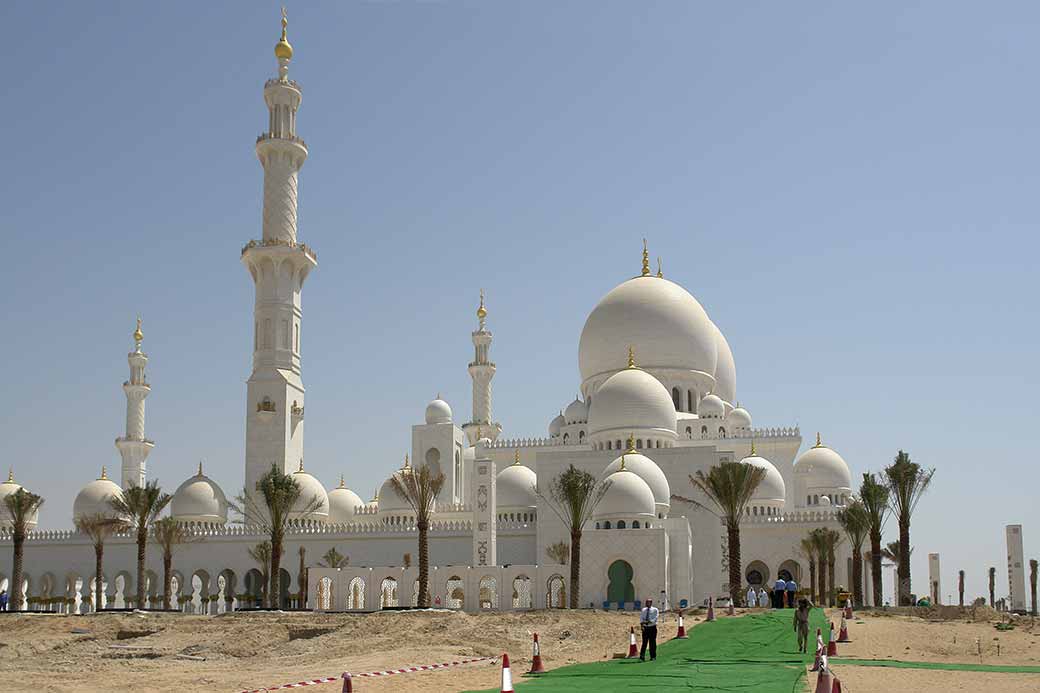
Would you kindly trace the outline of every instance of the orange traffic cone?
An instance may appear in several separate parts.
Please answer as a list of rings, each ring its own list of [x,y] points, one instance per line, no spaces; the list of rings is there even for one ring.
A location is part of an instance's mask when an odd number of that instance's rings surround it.
[[[841,693],[842,689],[841,683],[839,678],[832,674],[833,684],[831,693]]]
[[[353,693],[352,683],[352,679],[349,672],[345,672],[342,674],[343,684],[341,693]]]
[[[836,640],[834,636],[834,626],[832,621],[830,627],[827,646],[827,650],[826,654],[829,657],[837,656]]]
[[[629,650],[627,658],[638,658],[639,655],[637,647],[636,637],[634,631],[634,627],[630,627],[630,639]]]
[[[844,610],[844,618],[849,619],[853,619],[853,609],[851,599],[847,599],[846,604]]]
[[[533,633],[533,650],[532,667],[529,673],[533,674],[544,673],[545,669],[541,658],[540,651],[539,638],[537,633]]]
[[[814,663],[811,671],[816,672],[821,670],[822,658],[823,657],[825,648],[823,643],[821,629],[818,628],[817,633],[817,645],[815,655]]]
[[[834,679],[833,675],[828,666],[826,657],[823,657],[817,680],[817,684],[815,689],[815,693],[833,693]]]
[[[500,693],[514,693],[512,682],[511,672],[508,654],[504,653],[502,656],[502,663],[501,682]]]
[[[685,630],[683,616],[681,611],[678,616],[678,630],[675,639],[687,639],[688,637]]]
[[[708,604],[708,608],[707,612],[706,621],[710,622],[715,620],[715,616],[713,602],[713,598],[709,598]]]
[[[848,635],[847,625],[846,618],[843,616],[840,623],[840,628],[837,643],[847,643],[851,641]]]

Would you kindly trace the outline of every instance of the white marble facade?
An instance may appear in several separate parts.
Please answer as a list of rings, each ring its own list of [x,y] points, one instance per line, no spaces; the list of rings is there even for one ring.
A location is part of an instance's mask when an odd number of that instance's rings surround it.
[[[436,397],[412,429],[410,465],[428,464],[447,476],[431,532],[431,592],[439,605],[469,610],[539,608],[565,604],[568,570],[547,558],[546,548],[569,538],[556,514],[536,495],[534,486],[572,466],[612,480],[612,488],[583,535],[581,603],[599,606],[622,595],[691,603],[726,592],[723,559],[724,530],[716,516],[675,496],[695,497],[688,476],[722,461],[742,461],[766,468],[768,477],[753,502],[742,531],[745,577],[768,584],[780,574],[805,582],[808,570],[798,542],[815,526],[837,527],[835,514],[852,493],[850,470],[839,454],[819,439],[798,457],[803,440],[797,427],[753,428],[750,412],[738,404],[735,358],[723,334],[696,299],[681,286],[651,270],[645,243],[640,271],[611,289],[590,313],[578,342],[579,396],[549,417],[548,436],[502,437],[509,425],[492,420],[492,380],[495,373],[488,309],[481,296],[468,371],[473,383],[472,419],[456,422],[451,405]],[[370,501],[343,481],[327,489],[303,468],[302,286],[317,264],[317,253],[297,239],[297,182],[309,148],[295,132],[302,87],[287,77],[293,52],[284,34],[277,47],[278,75],[263,87],[270,123],[255,145],[264,171],[263,238],[246,243],[241,258],[255,284],[253,369],[247,385],[243,483],[252,485],[274,462],[321,502],[320,513],[298,518],[288,537],[283,564],[287,592],[301,591],[298,551],[303,546],[310,577],[307,591],[311,608],[363,610],[412,603],[417,559],[416,537],[411,510],[385,484]],[[178,593],[190,597],[195,608],[218,611],[239,606],[239,596],[255,591],[258,573],[246,550],[263,539],[253,529],[230,523],[226,495],[200,468],[178,486],[170,512],[205,539],[181,548],[174,557]],[[82,610],[93,580],[94,554],[84,537],[69,530],[31,532],[24,551],[28,595],[47,597],[74,595],[76,609]],[[152,442],[145,436],[144,399],[150,393],[139,325],[129,361],[127,433],[116,441],[123,460],[121,484],[139,483]],[[133,591],[134,545],[129,535],[112,537],[106,548],[106,593],[116,606]],[[85,485],[72,510],[76,516],[104,510],[121,486],[103,475]],[[0,587],[7,587],[11,566],[10,535],[0,528]],[[317,561],[330,547],[349,557],[349,565],[338,570],[318,568]],[[160,591],[161,560],[154,547],[148,553],[149,593]],[[847,544],[838,559],[837,584],[849,585]],[[12,477],[0,486],[0,497],[19,488]],[[164,487],[176,487],[177,479],[162,478]]]

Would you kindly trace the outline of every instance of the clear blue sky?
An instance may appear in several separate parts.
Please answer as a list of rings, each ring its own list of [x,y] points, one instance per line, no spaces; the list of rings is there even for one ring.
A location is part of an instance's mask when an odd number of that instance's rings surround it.
[[[1029,2],[989,4],[944,2],[828,3],[442,2],[290,3],[291,75],[305,87],[298,128],[312,152],[300,179],[300,238],[318,250],[320,265],[305,287],[303,340],[308,469],[331,486],[341,472],[364,497],[398,464],[427,401],[440,391],[463,419],[470,407],[468,362],[478,287],[487,287],[496,362],[495,411],[509,435],[537,436],[578,387],[577,340],[586,315],[608,289],[636,272],[643,235],[672,278],[695,294],[728,337],[737,360],[739,397],[760,425],[801,425],[807,443],[818,429],[858,473],[887,465],[900,447],[938,472],[913,526],[915,588],[926,591],[926,553],[941,552],[945,593],[956,593],[956,569],[968,570],[969,596],[985,592],[985,568],[995,565],[1005,593],[1004,523],[1023,522],[1029,557],[1040,554],[1036,470],[1037,310],[1040,6]],[[113,439],[123,431],[125,362],[135,315],[144,315],[151,384],[146,431],[157,443],[148,467],[172,491],[205,458],[207,471],[231,494],[242,483],[246,378],[250,371],[252,282],[238,261],[241,245],[260,234],[261,172],[252,144],[267,122],[261,84],[275,73],[276,3],[8,3],[4,7],[3,271],[0,275],[5,408],[0,434],[18,480],[47,496],[42,526],[68,527],[74,494],[105,465],[119,468]]]

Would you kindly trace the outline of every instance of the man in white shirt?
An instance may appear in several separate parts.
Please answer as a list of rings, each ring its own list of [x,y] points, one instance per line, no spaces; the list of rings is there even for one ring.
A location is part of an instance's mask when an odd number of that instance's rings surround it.
[[[641,611],[640,621],[642,637],[642,641],[640,655],[640,661],[645,661],[645,654],[649,643],[651,662],[656,659],[657,624],[659,616],[659,610],[652,605],[652,600],[647,598],[645,607]]]
[[[754,586],[749,585],[746,596],[746,606],[749,608],[753,608],[757,606],[757,596],[755,591]]]

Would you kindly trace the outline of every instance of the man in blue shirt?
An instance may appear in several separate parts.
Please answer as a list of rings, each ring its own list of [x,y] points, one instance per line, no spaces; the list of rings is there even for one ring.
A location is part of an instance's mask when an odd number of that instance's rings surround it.
[[[773,608],[783,608],[786,588],[786,583],[782,578],[778,577],[774,584],[773,590],[772,601]]]
[[[786,582],[787,602],[787,608],[795,608],[796,604],[795,603],[797,587],[797,584],[793,579]]]

